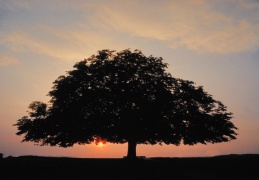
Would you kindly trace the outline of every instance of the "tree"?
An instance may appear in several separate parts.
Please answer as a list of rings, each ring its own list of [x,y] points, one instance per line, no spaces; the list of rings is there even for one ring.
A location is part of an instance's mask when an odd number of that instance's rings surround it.
[[[139,50],[132,52],[128,49],[119,52],[104,50],[98,51],[98,54],[79,62],[74,65],[74,70],[70,71],[64,76],[60,76],[54,83],[52,90],[48,94],[51,98],[49,105],[38,101],[32,102],[29,107],[29,116],[22,117],[15,125],[18,129],[17,135],[24,135],[23,141],[30,141],[35,142],[41,145],[47,145],[65,147],[73,146],[75,144],[88,144],[98,139],[103,139],[108,142],[113,143],[128,143],[128,152],[127,157],[132,158],[136,158],[136,148],[137,144],[171,144],[178,145],[182,142],[188,145],[225,142],[236,139],[236,135],[235,129],[237,129],[231,121],[232,115],[220,101],[215,100],[200,86],[196,87],[192,81],[188,81],[177,78],[173,78],[170,74],[166,72],[167,64],[163,63],[163,59],[151,56],[147,57]]]

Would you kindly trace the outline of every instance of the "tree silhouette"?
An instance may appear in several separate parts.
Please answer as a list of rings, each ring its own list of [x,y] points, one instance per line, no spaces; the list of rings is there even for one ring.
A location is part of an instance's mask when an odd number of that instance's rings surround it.
[[[153,145],[159,143],[179,145],[181,142],[188,145],[225,142],[236,139],[235,125],[229,120],[232,118],[232,113],[227,112],[226,107],[219,101],[213,99],[201,86],[196,87],[193,82],[175,78],[166,72],[167,64],[163,63],[163,59],[151,56],[147,57],[139,50],[132,52],[128,49],[119,52],[104,50],[98,51],[98,54],[79,62],[74,65],[74,70],[70,71],[64,76],[60,76],[54,83],[52,90],[48,94],[51,98],[49,105],[38,101],[32,102],[29,107],[29,116],[25,116],[18,120],[15,125],[18,129],[17,135],[24,135],[23,141],[30,141],[35,142],[40,145],[46,145],[66,147],[72,146],[77,143],[80,144],[88,144],[100,138],[111,143],[128,143],[128,152],[127,157],[132,158],[136,158],[136,144],[149,144]]]

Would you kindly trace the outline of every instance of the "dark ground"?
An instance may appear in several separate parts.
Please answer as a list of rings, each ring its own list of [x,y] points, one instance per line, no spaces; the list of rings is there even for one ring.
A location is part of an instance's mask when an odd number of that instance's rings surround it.
[[[134,160],[122,159],[109,159],[75,158],[66,158],[44,157],[31,156],[11,157],[0,159],[0,180],[10,179],[12,180],[31,179],[42,179],[46,180],[53,179],[69,179],[73,180],[80,179],[161,179],[216,179],[242,179],[246,180],[251,179],[259,179],[259,155],[246,154],[248,155],[231,155],[212,157],[188,158],[147,158]]]

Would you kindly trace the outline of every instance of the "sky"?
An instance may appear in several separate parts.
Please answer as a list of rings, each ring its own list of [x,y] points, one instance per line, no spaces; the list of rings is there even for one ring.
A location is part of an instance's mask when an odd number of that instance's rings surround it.
[[[127,144],[106,144],[100,147],[94,144],[84,145],[75,145],[69,148],[42,146],[37,146],[32,142],[21,142],[22,136],[16,136],[17,127],[13,126],[19,119],[27,114],[29,104],[34,101],[47,102],[51,99],[47,95],[56,79],[67,71],[72,70],[75,63],[96,54],[98,50],[107,49],[119,51],[129,48],[131,50],[139,49],[147,56],[162,57],[169,66],[167,70],[174,77],[194,81],[197,86],[203,86],[205,91],[212,95],[214,99],[221,101],[234,116],[232,121],[238,129],[237,139],[229,142],[214,144],[187,146],[189,145],[137,145],[137,156],[156,157],[199,157],[232,154],[259,154],[259,148],[259,9],[259,0],[132,0],[14,0],[0,0],[0,151],[5,157],[10,156],[35,155],[40,156],[58,156],[88,158],[120,158],[127,155]]]

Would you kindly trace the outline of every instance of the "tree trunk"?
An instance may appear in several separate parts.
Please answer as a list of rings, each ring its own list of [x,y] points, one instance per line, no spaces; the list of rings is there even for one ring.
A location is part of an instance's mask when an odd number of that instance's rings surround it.
[[[136,149],[137,143],[134,141],[128,141],[128,149],[127,158],[131,159],[135,159],[136,157]]]

